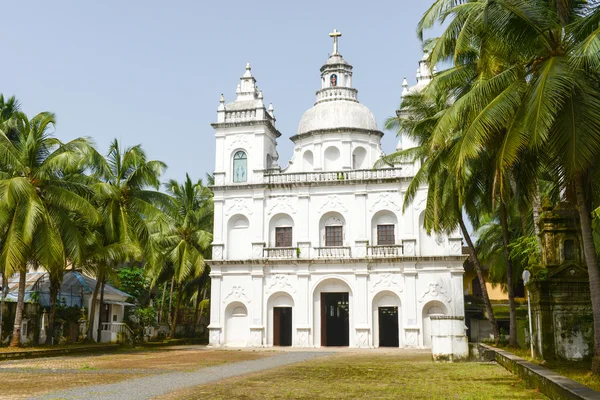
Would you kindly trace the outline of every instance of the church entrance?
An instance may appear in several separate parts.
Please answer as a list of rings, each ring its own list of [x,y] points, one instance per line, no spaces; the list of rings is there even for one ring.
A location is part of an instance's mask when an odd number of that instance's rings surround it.
[[[379,347],[399,347],[398,312],[398,307],[378,307],[379,327]]]
[[[273,346],[292,346],[292,307],[273,307]]]
[[[321,346],[349,346],[349,293],[321,293]]]

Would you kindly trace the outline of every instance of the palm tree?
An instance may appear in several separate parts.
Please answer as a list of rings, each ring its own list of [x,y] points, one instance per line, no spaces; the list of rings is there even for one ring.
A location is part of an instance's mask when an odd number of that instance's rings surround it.
[[[425,15],[419,27],[419,31],[431,27],[433,23],[447,18],[450,22],[433,52],[433,63],[450,58],[458,68],[473,55],[467,49],[474,44],[478,47],[477,61],[487,72],[484,84],[464,96],[465,100],[451,114],[463,116],[467,107],[472,105],[471,118],[462,122],[471,133],[465,137],[458,165],[489,150],[487,145],[491,136],[502,134],[502,143],[498,150],[498,170],[503,173],[512,168],[525,152],[531,152],[541,159],[542,153],[549,154],[549,167],[559,177],[562,188],[575,188],[575,199],[579,213],[585,259],[588,269],[594,319],[594,359],[592,370],[600,374],[600,268],[593,240],[591,216],[593,175],[597,170],[600,153],[600,93],[597,68],[600,64],[600,32],[597,25],[600,20],[600,8],[597,2],[575,0],[566,2],[508,0],[496,1],[437,0]],[[503,68],[493,69],[500,64]]]
[[[424,223],[428,233],[432,231],[450,233],[459,228],[468,245],[480,285],[487,316],[490,323],[495,341],[499,340],[498,328],[489,298],[481,264],[477,252],[464,221],[463,214],[466,210],[472,219],[477,219],[477,207],[467,205],[472,204],[478,195],[477,190],[478,186],[469,174],[465,174],[463,181],[449,179],[451,171],[449,165],[452,145],[449,141],[444,148],[433,148],[431,142],[433,130],[450,105],[454,93],[446,91],[426,90],[422,92],[409,94],[404,97],[397,117],[388,119],[385,129],[395,129],[400,133],[405,132],[417,142],[419,146],[399,151],[383,158],[379,163],[393,165],[403,161],[420,162],[421,166],[406,191],[404,202],[404,209],[411,204],[423,182],[429,185]]]
[[[93,186],[95,194],[93,200],[101,216],[101,223],[97,232],[92,234],[87,259],[92,260],[91,265],[95,272],[97,282],[94,291],[90,311],[91,318],[95,315],[96,299],[103,282],[119,264],[129,260],[142,258],[151,259],[156,249],[152,240],[153,229],[160,230],[165,229],[167,218],[163,211],[171,205],[170,197],[157,191],[160,185],[159,177],[167,166],[162,162],[148,159],[140,144],[123,150],[116,138],[111,144],[106,158],[96,155],[91,166],[98,181]],[[88,338],[92,339],[94,322],[90,321],[88,328]],[[101,324],[101,313],[98,313],[98,328]]]
[[[85,139],[77,139],[64,144],[52,136],[50,130],[55,124],[54,114],[42,112],[29,120],[24,113],[17,112],[0,130],[0,226],[6,226],[4,244],[0,253],[0,263],[4,266],[6,274],[19,273],[19,290],[11,346],[18,346],[20,342],[20,332],[24,302],[26,273],[28,266],[64,266],[69,255],[78,252],[77,229],[71,221],[73,214],[93,223],[99,215],[86,198],[89,192],[88,188],[71,179],[70,172],[78,169],[83,159],[83,153],[91,146]]]
[[[7,132],[8,128],[7,124],[16,114],[19,110],[20,106],[16,98],[13,96],[7,99],[5,99],[3,94],[0,94],[0,130]],[[4,264],[0,269],[0,274],[2,275],[0,301],[0,341],[2,340],[3,334],[3,315],[6,297],[8,293],[8,280],[7,271]],[[0,251],[1,251],[6,233],[6,226],[1,228],[0,235]],[[0,169],[0,176],[4,177],[4,171]]]
[[[211,232],[213,211],[212,192],[199,180],[194,183],[186,173],[186,180],[181,184],[174,180],[170,180],[165,186],[168,192],[173,198],[173,206],[170,210],[171,224],[168,229],[158,235],[157,240],[163,250],[162,254],[153,261],[151,275],[156,278],[166,268],[171,269],[172,278],[177,290],[177,298],[171,326],[171,337],[175,336],[178,315],[184,294],[184,285],[190,280],[201,277],[205,268],[205,259],[212,240]]]

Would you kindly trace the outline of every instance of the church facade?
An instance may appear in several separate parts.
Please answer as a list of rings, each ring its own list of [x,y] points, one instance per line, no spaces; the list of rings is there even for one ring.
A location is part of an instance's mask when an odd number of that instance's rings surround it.
[[[292,159],[284,169],[279,166],[277,141],[280,137],[272,106],[266,107],[249,64],[237,87],[235,101],[226,104],[222,95],[215,124],[216,154],[214,197],[214,236],[211,269],[211,289],[209,339],[211,346],[291,346],[300,347],[345,346],[364,348],[381,347],[429,347],[431,343],[431,315],[464,316],[462,240],[460,236],[427,235],[422,225],[428,187],[420,188],[413,204],[402,212],[403,196],[418,166],[409,163],[376,170],[373,166],[383,153],[380,142],[383,135],[371,111],[358,101],[358,91],[352,85],[353,69],[337,51],[339,32],[333,31],[334,51],[320,70],[321,76],[314,106],[304,113],[296,134],[290,138],[295,145]],[[419,66],[417,86],[426,84],[431,76],[424,61]],[[404,138],[401,146],[411,146],[410,139]]]

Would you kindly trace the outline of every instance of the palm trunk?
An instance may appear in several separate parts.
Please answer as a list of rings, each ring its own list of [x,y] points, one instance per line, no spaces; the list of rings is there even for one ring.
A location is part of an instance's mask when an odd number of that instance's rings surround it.
[[[532,201],[532,210],[534,226],[534,230],[538,243],[541,253],[541,245],[542,247],[540,235],[539,222],[541,206],[541,198],[539,186],[538,182],[536,180],[534,194]]]
[[[516,313],[514,297],[514,290],[512,272],[512,262],[510,258],[510,252],[509,248],[510,238],[508,227],[508,219],[506,206],[503,200],[500,203],[500,219],[502,230],[503,244],[506,261],[507,290],[509,302],[509,315],[510,319],[509,334],[509,346],[513,347],[517,347],[516,317]]]
[[[198,323],[199,308],[201,301],[201,297],[200,299],[202,288],[202,281],[201,279],[199,284],[197,292],[195,309],[194,316],[194,329],[195,331],[195,327]]]
[[[197,324],[200,324],[202,319],[202,316],[204,308],[204,304],[201,304],[198,317]],[[201,303],[206,299],[207,287],[206,285],[203,290],[202,300]]]
[[[100,293],[99,312],[98,319],[97,338],[97,342],[101,342],[102,322],[102,317],[104,298],[105,281],[105,277],[103,274]]]
[[[52,340],[54,337],[54,323],[56,308],[56,303],[58,292],[59,287],[51,280],[50,287],[50,310],[48,322],[48,328],[46,336],[45,344],[53,344]]]
[[[8,293],[8,279],[5,272],[3,272],[2,275],[2,291],[0,303],[0,343],[2,342],[3,336],[3,323],[5,304],[5,300]]]
[[[473,261],[481,289],[483,299],[486,310],[488,320],[490,324],[494,338],[494,342],[497,344],[500,338],[498,326],[494,316],[492,306],[489,297],[486,284],[483,275],[482,267],[476,250],[471,238],[466,228],[462,215],[459,215],[459,224],[463,235],[469,247],[471,258]]]
[[[13,330],[13,335],[10,343],[10,347],[20,347],[20,339],[22,318],[24,309],[24,300],[26,281],[26,275],[27,269],[24,265],[19,272],[19,285],[16,311]]]
[[[592,365],[592,372],[597,375],[600,374],[600,271],[596,252],[593,239],[591,215],[591,211],[586,198],[586,194],[582,175],[575,178],[576,192],[576,196],[579,213],[585,262],[588,270],[593,317],[594,333],[594,353]]]
[[[172,323],[172,315],[173,311],[172,306],[173,288],[174,288],[175,277],[173,276],[171,283],[170,291],[169,304],[169,309],[168,307],[169,313],[169,323]]]
[[[173,315],[172,319],[170,335],[170,339],[175,337],[176,328],[177,324],[177,319],[181,303],[181,300],[183,295],[182,284],[178,284],[178,288],[177,298],[174,315]]]
[[[93,341],[93,325],[95,313],[96,305],[96,300],[101,284],[101,278],[102,274],[100,272],[97,277],[96,284],[93,293],[91,301],[90,310],[88,321],[87,340],[89,341]]]
[[[167,288],[167,283],[165,280],[164,285],[162,295],[161,303],[158,314],[158,322],[161,323],[162,323],[162,319],[164,311],[165,300]]]

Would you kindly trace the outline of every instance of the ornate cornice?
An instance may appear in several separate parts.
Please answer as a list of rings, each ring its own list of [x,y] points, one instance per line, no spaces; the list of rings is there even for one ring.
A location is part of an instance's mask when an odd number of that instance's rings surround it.
[[[310,131],[300,134],[295,135],[290,137],[290,140],[295,143],[297,141],[302,139],[309,138],[316,135],[330,134],[341,133],[349,133],[347,132],[369,135],[374,135],[381,139],[384,135],[383,131],[373,130],[359,128],[347,127],[339,127],[337,128],[323,129]]]

